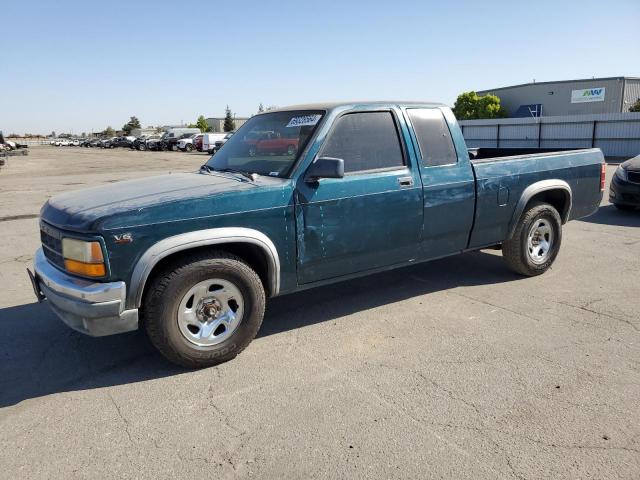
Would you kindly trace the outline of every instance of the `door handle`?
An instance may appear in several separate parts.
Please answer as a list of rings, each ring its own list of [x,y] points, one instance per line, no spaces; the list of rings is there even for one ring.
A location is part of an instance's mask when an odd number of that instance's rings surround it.
[[[409,187],[413,186],[413,178],[411,177],[400,177],[397,179],[400,186],[403,187]]]

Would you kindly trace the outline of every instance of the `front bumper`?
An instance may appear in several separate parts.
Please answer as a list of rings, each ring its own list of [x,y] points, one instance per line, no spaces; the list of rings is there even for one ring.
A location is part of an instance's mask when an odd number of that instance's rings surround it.
[[[103,283],[77,278],[60,271],[49,262],[40,247],[35,255],[33,280],[34,289],[39,300],[46,298],[51,308],[67,325],[73,329],[92,336],[105,336],[134,330],[138,329],[138,309],[125,310],[126,292],[126,284],[121,281],[117,282]]]
[[[616,175],[614,175],[611,182],[609,192],[609,199],[610,203],[634,206],[640,206],[640,184],[627,181],[621,179]]]

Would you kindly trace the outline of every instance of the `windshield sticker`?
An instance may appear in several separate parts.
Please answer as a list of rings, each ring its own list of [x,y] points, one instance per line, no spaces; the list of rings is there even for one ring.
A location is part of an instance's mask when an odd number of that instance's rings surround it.
[[[322,115],[318,114],[309,115],[293,117],[286,126],[286,128],[293,127],[309,126],[313,126],[317,124],[320,119]]]
[[[279,172],[275,171],[271,172],[269,172],[269,176],[276,176],[276,178],[279,174]]]

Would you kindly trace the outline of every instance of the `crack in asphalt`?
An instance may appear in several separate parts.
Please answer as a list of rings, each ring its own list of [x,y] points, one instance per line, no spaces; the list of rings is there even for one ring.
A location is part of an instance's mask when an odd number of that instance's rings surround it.
[[[570,303],[557,300],[552,300],[553,302],[558,304],[567,306],[591,313],[609,318],[626,324],[633,328],[636,332],[640,332],[640,328],[634,324],[629,320],[622,318],[609,314],[591,309],[588,307],[600,300],[595,300],[588,302],[584,305],[575,305]]]
[[[0,217],[0,222],[15,221],[15,220],[30,219],[39,217],[39,214],[35,213],[37,214],[25,214],[9,216]]]
[[[129,429],[129,422],[122,412],[120,407],[112,395],[111,392],[107,391],[107,394],[115,408],[120,418],[124,424],[124,429],[131,445],[135,445]]]
[[[515,466],[513,465],[511,457],[504,447],[494,438],[487,434],[488,429],[482,418],[483,415],[480,409],[476,404],[465,399],[457,395],[451,390],[445,387],[433,380],[427,377],[421,372],[413,372],[415,373],[426,382],[447,395],[451,399],[460,402],[474,410],[476,417],[482,428],[474,427],[469,427],[481,433],[494,447],[498,451],[503,455],[505,462],[511,473],[514,477],[520,480],[526,480],[526,477],[516,470]]]

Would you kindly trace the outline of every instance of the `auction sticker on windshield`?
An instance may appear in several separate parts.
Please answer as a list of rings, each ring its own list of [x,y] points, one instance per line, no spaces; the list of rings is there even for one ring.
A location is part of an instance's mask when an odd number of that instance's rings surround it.
[[[286,126],[287,128],[291,127],[312,126],[316,125],[320,119],[322,115],[318,114],[308,115],[292,117],[289,122]]]

